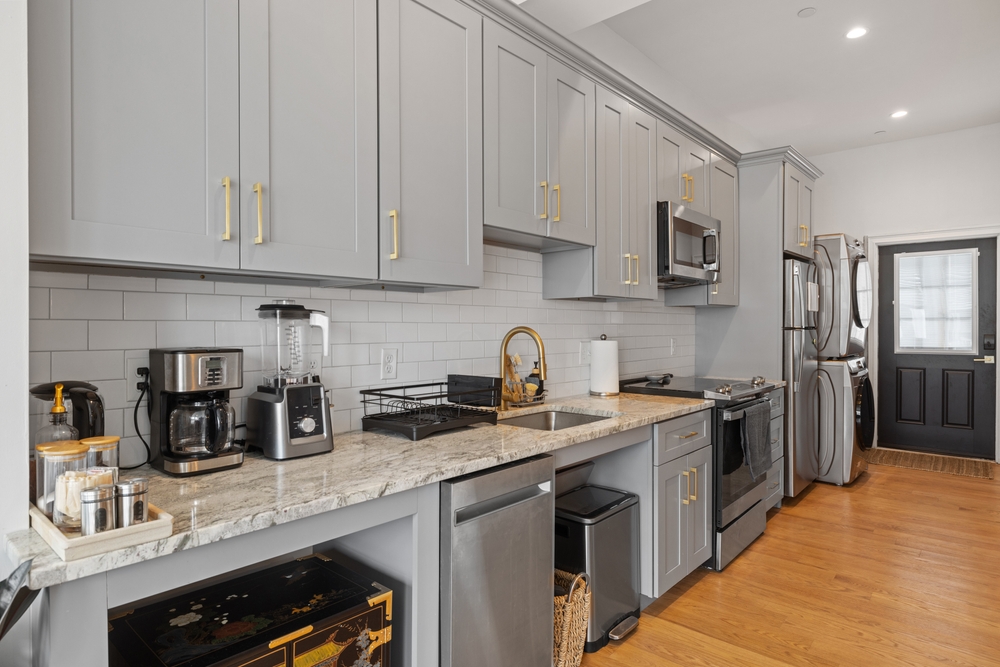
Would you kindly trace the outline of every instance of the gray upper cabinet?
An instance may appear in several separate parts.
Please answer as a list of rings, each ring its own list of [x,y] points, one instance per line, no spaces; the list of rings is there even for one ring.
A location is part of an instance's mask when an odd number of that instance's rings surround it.
[[[29,3],[30,154],[30,253],[36,258],[227,269],[239,268],[240,215],[239,210],[239,21],[237,0],[158,2],[115,0],[85,3],[54,0]],[[230,184],[230,212],[227,233],[226,177]]]
[[[549,192],[546,137],[547,109],[547,54],[541,49],[490,20],[485,20],[483,39],[484,195],[484,224],[539,237],[547,235],[549,214],[546,199]]]
[[[786,162],[783,166],[783,195],[784,242],[783,247],[785,252],[808,259],[813,259],[812,245],[812,197],[814,182],[794,166]]]
[[[725,306],[739,306],[739,264],[740,258],[739,247],[738,202],[738,172],[736,166],[713,153],[711,167],[712,178],[711,185],[711,216],[720,220],[721,226],[719,242],[720,260],[719,278],[717,283],[706,287],[708,305]]]
[[[657,121],[657,197],[659,201],[669,201],[688,206],[695,210],[708,215],[710,210],[711,156],[709,151],[685,136],[664,121]]]
[[[596,217],[595,112],[596,84],[553,58],[548,58],[548,73],[547,127],[548,175],[549,236],[582,245],[593,246],[596,241]]]
[[[602,297],[629,297],[633,279],[633,264],[630,250],[629,179],[629,104],[622,98],[603,88],[597,87],[597,164],[598,200],[597,221],[598,236],[595,250],[595,276],[594,295]]]
[[[630,294],[633,298],[655,300],[658,295],[657,273],[655,264],[657,247],[656,208],[657,170],[656,141],[657,137],[656,119],[634,106],[629,106],[629,176],[630,198],[629,212],[630,224],[630,250],[633,274]]]
[[[376,279],[378,275],[378,167],[376,6],[367,0],[241,0],[239,20],[240,42],[240,178],[239,188],[241,267],[254,272]]]
[[[482,285],[483,191],[482,16],[454,0],[379,0],[378,51],[379,72],[380,276],[384,281],[475,288]]]

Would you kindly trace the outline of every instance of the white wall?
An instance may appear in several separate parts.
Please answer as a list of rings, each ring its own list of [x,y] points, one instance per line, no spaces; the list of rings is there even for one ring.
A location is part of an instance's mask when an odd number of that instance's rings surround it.
[[[817,234],[843,232],[856,237],[976,227],[1000,224],[1000,123],[980,127],[817,156],[808,158],[825,174],[817,183],[814,207],[814,230]]]
[[[764,145],[745,128],[735,123],[702,102],[652,60],[602,22],[568,35],[570,39],[610,66],[732,146],[743,153],[755,151],[773,147]]]
[[[620,370],[623,377],[659,370],[688,375],[694,371],[695,321],[693,308],[668,308],[659,301],[610,303],[541,300],[541,254],[485,246],[483,289],[422,294],[380,291],[43,272],[30,273],[30,384],[62,380],[84,380],[97,384],[107,406],[107,432],[123,436],[123,463],[129,465],[143,452],[133,424],[134,401],[126,394],[137,378],[125,376],[129,360],[141,359],[144,367],[151,347],[232,346],[244,348],[244,388],[236,394],[237,417],[242,417],[245,399],[260,381],[259,325],[255,308],[277,297],[289,297],[331,315],[331,355],[323,360],[322,381],[332,392],[335,434],[360,429],[363,412],[359,390],[373,386],[444,380],[449,373],[498,376],[500,340],[511,327],[522,324],[535,328],[545,341],[548,370],[546,386],[553,398],[589,391],[589,366],[580,364],[580,341],[598,338],[603,332],[620,343]],[[379,360],[382,347],[398,348],[397,380],[384,382],[379,379]],[[534,344],[524,335],[514,339],[524,362],[520,373],[526,377],[536,356]],[[32,431],[44,424],[48,407],[44,401],[31,399]],[[139,411],[140,433],[149,433],[144,409]],[[676,338],[675,354],[670,356],[669,338]],[[29,383],[24,381],[19,389],[24,396]]]

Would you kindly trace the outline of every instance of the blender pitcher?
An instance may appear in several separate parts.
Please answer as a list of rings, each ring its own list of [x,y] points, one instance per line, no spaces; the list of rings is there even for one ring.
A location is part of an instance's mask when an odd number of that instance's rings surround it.
[[[312,342],[312,328],[317,326],[322,332],[322,356],[329,356],[329,318],[322,311],[310,310],[290,299],[279,299],[270,304],[264,304],[257,309],[261,328],[263,386],[275,388],[291,385],[318,382],[319,366],[315,357]]]

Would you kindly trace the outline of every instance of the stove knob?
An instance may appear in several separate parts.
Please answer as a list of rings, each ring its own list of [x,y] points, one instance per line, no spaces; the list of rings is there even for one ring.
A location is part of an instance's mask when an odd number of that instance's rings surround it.
[[[751,381],[751,386],[756,387],[763,385],[765,382],[765,378],[762,376],[754,376]]]
[[[732,390],[732,386],[729,384],[724,384],[717,387],[716,391],[723,394],[729,394]]]
[[[311,417],[305,417],[299,421],[298,426],[301,431],[305,433],[311,433],[315,430],[316,426],[316,421]]]

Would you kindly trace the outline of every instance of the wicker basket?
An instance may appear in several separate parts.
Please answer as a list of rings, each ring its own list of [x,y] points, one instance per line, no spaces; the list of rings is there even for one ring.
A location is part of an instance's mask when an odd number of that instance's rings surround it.
[[[559,570],[555,570],[555,583],[568,591],[567,595],[554,597],[554,628],[553,667],[579,667],[585,647],[591,604],[591,592],[586,572],[576,575]]]

